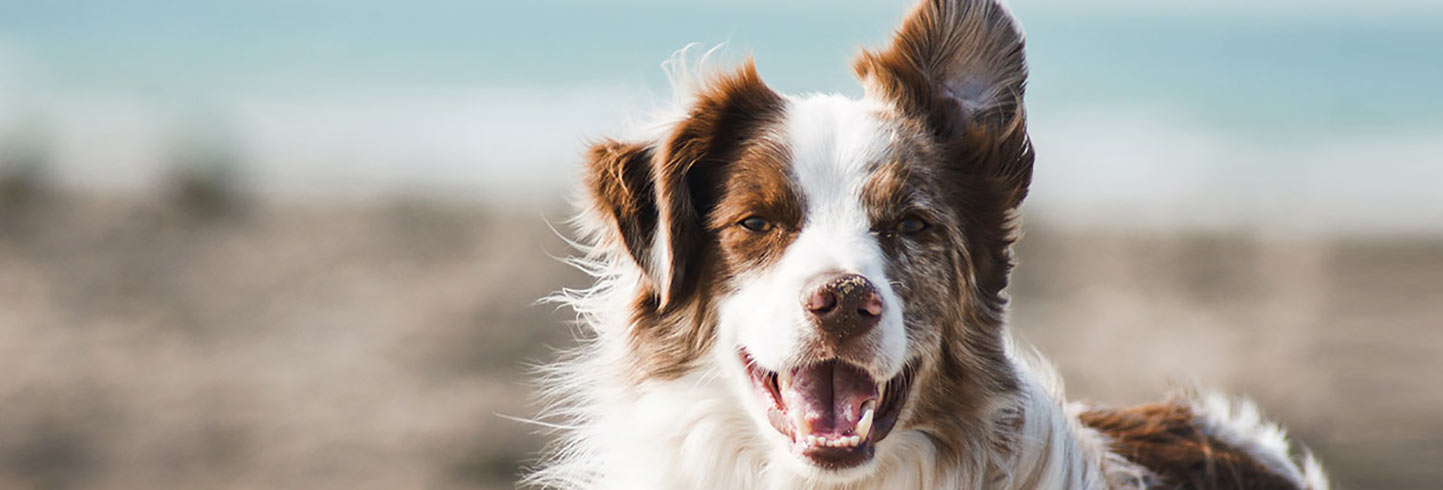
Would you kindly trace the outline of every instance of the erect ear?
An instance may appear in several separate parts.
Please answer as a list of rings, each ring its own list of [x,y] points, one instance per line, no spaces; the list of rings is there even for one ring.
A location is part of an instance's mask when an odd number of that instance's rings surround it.
[[[1023,35],[1007,8],[996,0],[923,0],[909,14],[884,52],[863,51],[853,66],[864,84],[869,97],[892,101],[904,114],[923,120],[937,139],[953,154],[948,156],[960,165],[966,165],[965,173],[991,178],[1003,193],[1005,208],[1016,207],[1025,196],[1031,175],[1032,155],[1026,132],[1023,98],[1027,73]]]
[[[704,255],[713,242],[707,238],[704,223],[720,196],[726,168],[767,123],[780,117],[784,100],[761,81],[750,60],[734,73],[717,78],[697,93],[686,117],[677,123],[663,141],[643,143],[603,142],[591,148],[587,184],[597,209],[612,220],[615,241],[624,248],[631,259],[645,271],[659,311],[678,304],[695,292]]]

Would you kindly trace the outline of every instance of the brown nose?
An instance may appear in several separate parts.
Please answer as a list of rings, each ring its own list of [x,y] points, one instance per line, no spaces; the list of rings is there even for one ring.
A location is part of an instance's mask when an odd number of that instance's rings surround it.
[[[828,340],[838,346],[857,336],[864,334],[877,325],[883,311],[882,300],[875,287],[863,276],[856,274],[838,274],[823,277],[815,287],[804,297],[803,305],[821,331],[827,334]]]

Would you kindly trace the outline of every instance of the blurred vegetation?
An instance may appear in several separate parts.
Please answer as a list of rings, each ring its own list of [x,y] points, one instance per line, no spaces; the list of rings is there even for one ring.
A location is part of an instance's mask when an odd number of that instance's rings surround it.
[[[248,197],[239,185],[237,167],[225,160],[206,159],[186,161],[175,166],[167,177],[166,195],[173,208],[201,222],[208,222],[220,219],[240,217],[248,207]]]
[[[216,116],[194,116],[184,120],[184,125],[178,130],[169,168],[164,184],[164,190],[171,207],[189,217],[204,222],[242,217],[251,203],[242,172],[244,165],[239,147],[233,140],[234,134]]]
[[[11,220],[42,205],[52,193],[50,152],[42,132],[32,128],[0,132],[0,220]]]

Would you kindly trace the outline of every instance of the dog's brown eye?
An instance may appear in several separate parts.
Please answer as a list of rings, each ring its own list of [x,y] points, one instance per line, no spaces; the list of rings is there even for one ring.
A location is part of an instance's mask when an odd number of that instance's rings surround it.
[[[897,224],[896,229],[897,233],[905,235],[910,235],[918,233],[926,229],[928,225],[926,222],[914,216],[909,216],[904,218]]]
[[[751,216],[742,220],[739,224],[743,227],[754,232],[765,232],[771,230],[772,224],[765,219],[758,216]]]

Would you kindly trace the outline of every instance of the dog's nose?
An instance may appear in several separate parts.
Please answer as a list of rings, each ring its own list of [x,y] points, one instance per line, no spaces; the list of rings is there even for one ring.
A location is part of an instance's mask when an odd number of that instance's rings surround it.
[[[803,299],[803,305],[819,328],[828,336],[828,340],[839,346],[851,339],[867,332],[878,324],[884,307],[880,294],[870,281],[858,274],[839,274],[824,277],[818,283]]]

